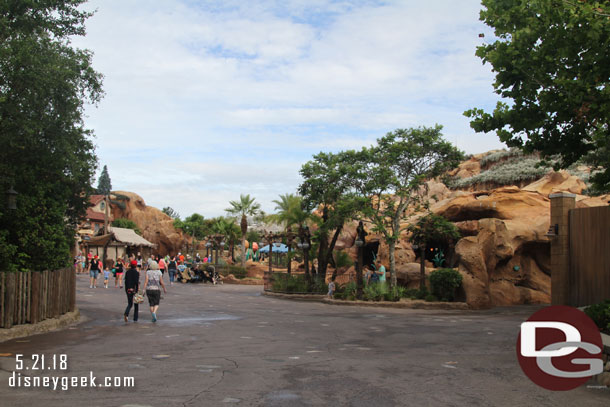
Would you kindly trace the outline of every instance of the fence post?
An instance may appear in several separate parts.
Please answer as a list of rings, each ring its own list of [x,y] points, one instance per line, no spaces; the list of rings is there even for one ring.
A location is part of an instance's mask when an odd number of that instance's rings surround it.
[[[74,271],[72,274],[71,272],[70,283],[70,295],[69,308],[69,312],[73,312],[75,309],[75,303],[76,297],[75,293],[76,285],[76,275]]]
[[[13,325],[15,298],[15,273],[10,272],[6,274],[5,279],[6,291],[5,289],[4,307],[5,315],[4,328],[11,328]]]
[[[557,230],[556,235],[551,237],[551,299],[552,305],[570,305],[569,296],[570,285],[569,230],[569,211],[575,208],[575,194],[561,192],[548,195],[551,201],[551,231]]]

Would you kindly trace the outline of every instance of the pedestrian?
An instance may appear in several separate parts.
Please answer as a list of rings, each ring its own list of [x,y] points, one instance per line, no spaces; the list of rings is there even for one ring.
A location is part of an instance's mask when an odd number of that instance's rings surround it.
[[[385,284],[386,280],[386,269],[379,258],[378,257],[375,263],[377,269],[376,273],[379,277],[379,281],[381,284]]]
[[[125,322],[129,322],[128,321],[129,314],[133,304],[134,308],[134,312],[133,321],[136,322],[138,321],[139,304],[133,302],[134,295],[139,291],[139,273],[137,269],[137,260],[131,260],[130,267],[127,271],[125,277],[125,289],[128,303],[124,313],[124,318]]]
[[[122,288],[123,283],[123,279],[124,267],[123,259],[119,258],[116,263],[115,266],[115,288],[117,288],[117,282],[118,284],[118,288]]]
[[[177,262],[175,256],[174,256],[172,257],[171,257],[168,263],[168,271],[170,283],[170,285],[174,285],[173,284],[177,270]]]
[[[162,274],[164,274],[166,270],[167,267],[165,262],[163,258],[159,256],[158,257],[158,262],[159,268]]]
[[[104,272],[103,270],[104,276],[104,288],[108,289],[108,283],[111,271],[107,269],[109,268],[104,268]]]
[[[90,276],[90,289],[93,288],[97,288],[97,279],[99,274],[101,270],[101,263],[98,258],[98,255],[95,255],[91,260],[89,264],[88,269]]]
[[[137,265],[138,269],[141,270],[142,268],[142,256],[140,252],[138,252],[136,257]]]
[[[153,322],[157,322],[157,316],[156,314],[158,310],[160,301],[160,291],[162,287],[164,293],[166,293],[166,288],[163,281],[163,277],[159,269],[158,263],[153,261],[147,271],[144,285],[148,299]]]
[[[332,279],[329,284],[328,287],[328,291],[327,295],[329,299],[331,299],[333,298],[336,286],[334,280],[335,279]]]

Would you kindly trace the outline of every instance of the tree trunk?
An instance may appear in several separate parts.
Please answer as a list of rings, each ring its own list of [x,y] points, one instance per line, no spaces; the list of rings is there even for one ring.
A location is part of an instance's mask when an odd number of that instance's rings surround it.
[[[330,244],[329,244],[326,236],[322,239],[320,243],[320,248],[322,248],[322,240],[323,240],[326,245],[327,246],[323,256],[322,255],[322,251],[320,250],[318,258],[318,276],[321,282],[325,282],[326,278],[327,266],[331,262],[333,249],[334,249],[336,242],[342,230],[342,225],[336,229],[334,234]]]
[[[395,259],[395,250],[396,242],[393,238],[388,244],[389,250],[389,259],[390,265],[389,263],[390,273],[390,281],[391,287],[393,287],[397,286],[396,264]]]
[[[292,247],[288,246],[287,259],[288,260],[287,267],[287,274],[291,275],[291,248]]]
[[[420,249],[420,291],[425,291],[426,287],[425,282],[426,278],[425,273],[425,257],[426,249],[424,244],[421,244]]]
[[[244,233],[242,236],[241,245],[242,243],[241,254],[241,264],[245,269],[245,244],[246,236]]]
[[[357,248],[358,252],[358,257],[356,271],[357,288],[357,292],[356,295],[358,299],[362,299],[363,293],[363,285],[364,287],[363,280],[363,247],[359,247]]]

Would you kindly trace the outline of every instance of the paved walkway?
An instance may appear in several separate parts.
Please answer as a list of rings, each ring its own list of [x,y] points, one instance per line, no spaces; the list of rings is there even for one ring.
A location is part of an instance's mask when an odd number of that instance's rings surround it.
[[[531,383],[522,373],[516,360],[515,345],[519,324],[538,308],[525,306],[484,311],[451,311],[403,310],[335,306],[318,303],[281,300],[260,295],[261,286],[174,285],[162,301],[158,323],[152,325],[146,305],[141,311],[140,322],[125,324],[121,318],[125,303],[124,291],[112,288],[89,290],[86,276],[77,277],[77,301],[81,311],[88,321],[70,329],[0,344],[0,353],[24,353],[27,363],[32,353],[46,355],[47,362],[53,354],[67,354],[69,369],[65,372],[49,369],[44,376],[97,376],[98,382],[105,376],[134,376],[135,388],[91,388],[60,391],[8,387],[9,376],[15,369],[15,357],[0,357],[0,406],[122,406],[133,405],[158,407],[189,406],[454,406],[609,406],[610,390],[583,387],[569,392],[548,392]]]

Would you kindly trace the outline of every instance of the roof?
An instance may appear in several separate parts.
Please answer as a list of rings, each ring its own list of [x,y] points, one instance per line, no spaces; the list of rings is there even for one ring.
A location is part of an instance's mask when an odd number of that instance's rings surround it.
[[[109,227],[110,233],[104,235],[93,237],[89,240],[89,245],[101,246],[105,245],[111,240],[130,246],[141,246],[154,247],[154,244],[135,233],[135,231],[131,229],[114,227]]]
[[[100,212],[95,212],[97,211],[92,210],[92,208],[88,208],[86,212],[86,218],[90,220],[97,221],[104,221],[104,213]]]
[[[91,195],[89,199],[90,202],[92,206],[94,206],[98,204],[99,202],[103,200],[105,196],[103,195]]]

